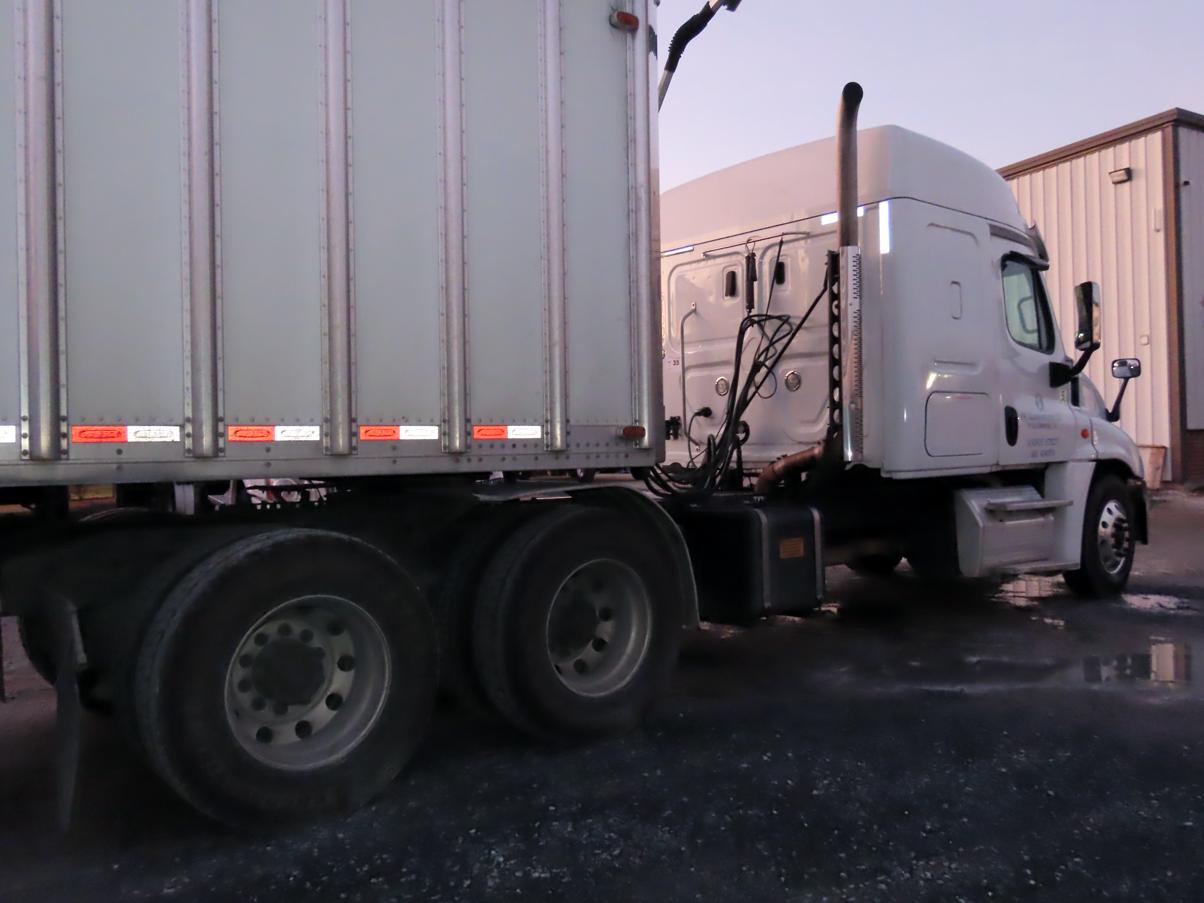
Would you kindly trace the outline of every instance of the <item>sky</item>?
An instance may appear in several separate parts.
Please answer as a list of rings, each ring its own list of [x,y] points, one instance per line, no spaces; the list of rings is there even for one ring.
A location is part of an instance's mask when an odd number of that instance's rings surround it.
[[[866,91],[859,118],[862,128],[894,123],[953,145],[997,168],[1176,106],[1204,113],[1204,0],[1009,0],[1005,4],[974,0],[744,0],[734,13],[722,10],[683,56],[660,116],[661,187],[668,188],[727,165],[833,134],[839,92],[845,81],[858,80]],[[662,56],[676,27],[702,6],[702,0],[661,0],[658,21]]]

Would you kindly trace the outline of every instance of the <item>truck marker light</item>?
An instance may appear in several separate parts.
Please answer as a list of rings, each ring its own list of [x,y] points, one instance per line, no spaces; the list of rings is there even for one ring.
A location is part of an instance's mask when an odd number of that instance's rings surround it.
[[[439,426],[430,425],[370,424],[372,425],[361,425],[359,429],[359,441],[435,441],[439,439]]]
[[[118,425],[72,425],[71,430],[71,443],[76,444],[105,443],[125,443],[127,439],[127,427]]]
[[[1081,437],[1084,439],[1090,439],[1090,430],[1087,428],[1083,428],[1081,431]]]
[[[492,441],[528,439],[538,439],[542,437],[542,427],[537,425],[516,425],[482,424],[473,426],[472,436],[473,440]]]
[[[642,439],[646,436],[646,431],[645,427],[638,425],[630,425],[622,428],[620,432],[623,439],[634,440]]]
[[[321,441],[321,428],[316,425],[232,425],[227,428],[227,440],[231,442],[271,442],[300,441]]]
[[[639,17],[629,12],[619,11],[611,13],[610,22],[612,27],[630,32],[635,32],[639,27],[640,22]]]
[[[0,444],[14,444],[17,440],[17,433],[15,424],[0,424]]]

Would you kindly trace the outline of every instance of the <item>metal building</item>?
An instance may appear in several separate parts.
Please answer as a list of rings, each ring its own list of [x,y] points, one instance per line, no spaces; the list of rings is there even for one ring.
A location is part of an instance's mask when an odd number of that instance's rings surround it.
[[[1144,374],[1129,387],[1121,423],[1144,449],[1149,477],[1180,482],[1204,481],[1204,116],[1177,108],[1002,168],[1026,218],[1040,226],[1052,258],[1048,281],[1068,348],[1075,322],[1073,285],[1086,279],[1100,282],[1103,292],[1103,346],[1087,371],[1110,403],[1118,387],[1107,371],[1112,358],[1141,357]]]

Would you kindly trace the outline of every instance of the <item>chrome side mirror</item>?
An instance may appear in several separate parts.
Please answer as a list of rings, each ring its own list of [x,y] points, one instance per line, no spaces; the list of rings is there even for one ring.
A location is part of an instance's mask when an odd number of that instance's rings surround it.
[[[1072,366],[1059,361],[1051,362],[1049,366],[1051,388],[1058,388],[1069,383],[1085,368],[1095,351],[1100,348],[1101,325],[1100,308],[1100,289],[1097,282],[1084,282],[1075,287],[1077,318],[1077,326],[1074,341],[1074,349],[1079,352],[1079,358]]]
[[[1075,287],[1077,318],[1077,326],[1074,344],[1076,350],[1085,351],[1098,348],[1101,340],[1100,291],[1099,283],[1094,282],[1083,282]]]
[[[1111,365],[1112,377],[1119,379],[1126,380],[1140,377],[1142,372],[1142,367],[1140,359],[1132,358],[1124,358],[1114,360]]]
[[[1141,373],[1141,360],[1134,358],[1117,359],[1112,362],[1111,369],[1114,377],[1122,380],[1122,384],[1111,410],[1107,412],[1106,418],[1110,422],[1117,422],[1120,417],[1120,408],[1129,380],[1139,377]]]

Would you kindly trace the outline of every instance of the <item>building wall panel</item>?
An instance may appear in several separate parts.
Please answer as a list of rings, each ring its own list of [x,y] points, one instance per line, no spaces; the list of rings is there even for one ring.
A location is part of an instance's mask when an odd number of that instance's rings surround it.
[[[1141,357],[1145,374],[1128,389],[1121,423],[1140,445],[1169,449],[1171,442],[1170,378],[1172,357],[1168,333],[1166,236],[1167,218],[1164,203],[1163,133],[1157,130],[1009,179],[1025,217],[1040,227],[1052,258],[1047,280],[1066,349],[1071,350],[1076,322],[1074,286],[1082,281],[1097,280],[1102,288],[1103,325],[1102,345],[1086,371],[1109,402],[1119,386],[1110,376],[1109,365],[1114,357]],[[1114,185],[1110,173],[1123,168],[1132,170],[1129,181]],[[1163,478],[1174,477],[1167,454]]]
[[[1186,409],[1186,425],[1189,430],[1204,430],[1204,131],[1181,127],[1178,132],[1179,178],[1178,193],[1180,208],[1180,242],[1184,377]]]

